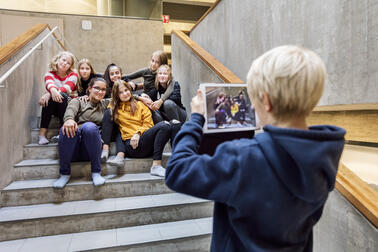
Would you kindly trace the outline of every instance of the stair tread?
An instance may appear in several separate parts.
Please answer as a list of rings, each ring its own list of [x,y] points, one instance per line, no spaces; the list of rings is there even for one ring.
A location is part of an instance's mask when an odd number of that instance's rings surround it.
[[[65,202],[58,204],[51,203],[25,206],[7,207],[0,208],[0,222],[26,220],[45,218],[49,218],[65,216],[90,214],[111,212],[135,209],[151,208],[156,207],[175,205],[200,203],[203,202],[210,202],[210,201],[178,193],[170,193],[166,194],[162,194],[141,196],[114,198],[111,198],[99,200],[88,200]]]
[[[14,167],[34,166],[38,166],[55,165],[59,165],[59,159],[25,159],[14,165]],[[152,160],[152,157],[140,158],[127,158],[126,156],[125,161],[138,160]],[[90,163],[90,161],[81,161],[77,162],[72,162],[72,164],[77,164]],[[164,156],[170,157],[172,153],[168,152],[164,152],[163,155]]]
[[[3,189],[3,191],[16,190],[28,189],[43,188],[52,188],[52,184],[57,179],[43,179],[39,180],[29,180],[15,181],[13,182]],[[107,179],[105,184],[131,182],[135,181],[152,180],[161,180],[164,178],[153,176],[148,173],[137,173],[135,174],[124,174],[120,176],[112,175],[103,176]],[[84,178],[72,178],[66,186],[87,185],[92,183],[92,181]]]
[[[45,148],[50,147],[52,147],[56,146],[57,148],[58,144],[59,143],[49,143],[45,145],[41,145],[37,143],[29,143],[31,144],[27,144],[23,147],[47,147]]]
[[[12,241],[0,242],[0,251],[38,251],[42,248],[48,251],[72,251],[107,248],[139,244],[168,240],[207,235],[211,234],[212,228],[212,217],[208,218],[202,218],[180,221],[162,223],[128,227],[105,230],[66,234],[16,240]]]

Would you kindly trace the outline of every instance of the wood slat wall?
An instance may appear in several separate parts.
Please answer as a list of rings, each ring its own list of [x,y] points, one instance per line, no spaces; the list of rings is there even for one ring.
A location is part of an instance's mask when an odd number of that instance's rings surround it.
[[[347,130],[346,139],[350,141],[378,143],[378,103],[373,103],[371,104],[358,104],[317,107],[310,115],[307,121],[309,125],[328,124],[339,126]]]
[[[227,68],[217,60],[189,37],[184,33],[181,31],[177,30],[173,30],[172,34],[174,34],[179,38],[196,54],[202,59],[204,63],[205,63],[226,83],[244,83],[244,81],[239,78]]]

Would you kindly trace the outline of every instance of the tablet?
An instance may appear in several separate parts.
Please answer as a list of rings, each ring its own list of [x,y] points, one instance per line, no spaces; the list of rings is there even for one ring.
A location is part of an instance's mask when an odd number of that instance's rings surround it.
[[[206,119],[203,131],[206,134],[223,132],[242,131],[251,131],[257,129],[256,124],[256,116],[255,111],[251,104],[247,91],[247,84],[225,84],[205,83],[200,85],[200,89],[204,95],[205,111],[204,117]]]

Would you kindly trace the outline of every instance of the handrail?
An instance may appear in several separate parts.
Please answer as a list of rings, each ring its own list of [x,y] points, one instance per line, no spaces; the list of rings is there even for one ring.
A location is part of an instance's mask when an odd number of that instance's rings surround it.
[[[187,36],[184,32],[177,30],[173,30],[172,33],[174,34],[179,38],[196,54],[226,83],[244,83],[244,81],[239,78],[227,68],[217,60],[205,50],[195,42]]]
[[[346,167],[344,163],[340,162],[335,185],[336,189],[353,205],[378,229],[378,193],[356,175],[350,170]]]
[[[366,104],[353,104],[337,105],[333,105],[319,106],[315,107],[313,111],[315,112],[336,111],[349,111],[368,110],[378,110],[378,103],[368,103]]]
[[[44,30],[49,26],[46,24],[37,24],[27,31],[14,39],[10,42],[0,48],[0,65],[3,63],[16,53],[21,49],[28,43],[37,36]]]
[[[26,32],[9,43],[4,47],[8,48],[9,53],[7,53],[7,58],[5,59],[8,59],[34,38],[39,34],[45,29],[48,27],[51,31],[39,42],[31,49],[20,59],[3,75],[0,78],[0,85],[4,82],[15,69],[35,50],[51,35],[59,28],[57,26],[52,29],[47,25],[42,25],[40,24],[35,26],[30,30]],[[32,35],[29,33],[32,29],[33,30]],[[16,46],[12,47],[13,41]],[[58,39],[57,42],[61,45],[62,45]],[[40,31],[38,32],[40,33],[36,33],[36,30]],[[44,29],[41,30],[42,26]],[[28,40],[24,38],[26,38],[27,36]],[[30,34],[29,36],[27,35]]]
[[[218,4],[221,0],[217,0],[202,16],[201,17],[191,29],[189,33],[191,33],[196,26],[212,11]]]

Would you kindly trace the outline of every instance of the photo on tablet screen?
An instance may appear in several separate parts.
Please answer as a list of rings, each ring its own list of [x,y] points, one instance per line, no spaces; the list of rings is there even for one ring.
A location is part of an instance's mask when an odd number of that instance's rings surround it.
[[[210,133],[234,131],[243,131],[256,129],[256,120],[255,111],[252,107],[247,91],[247,84],[210,84],[201,84],[200,89],[204,95],[205,107],[205,114],[206,122],[204,126],[204,133]]]

